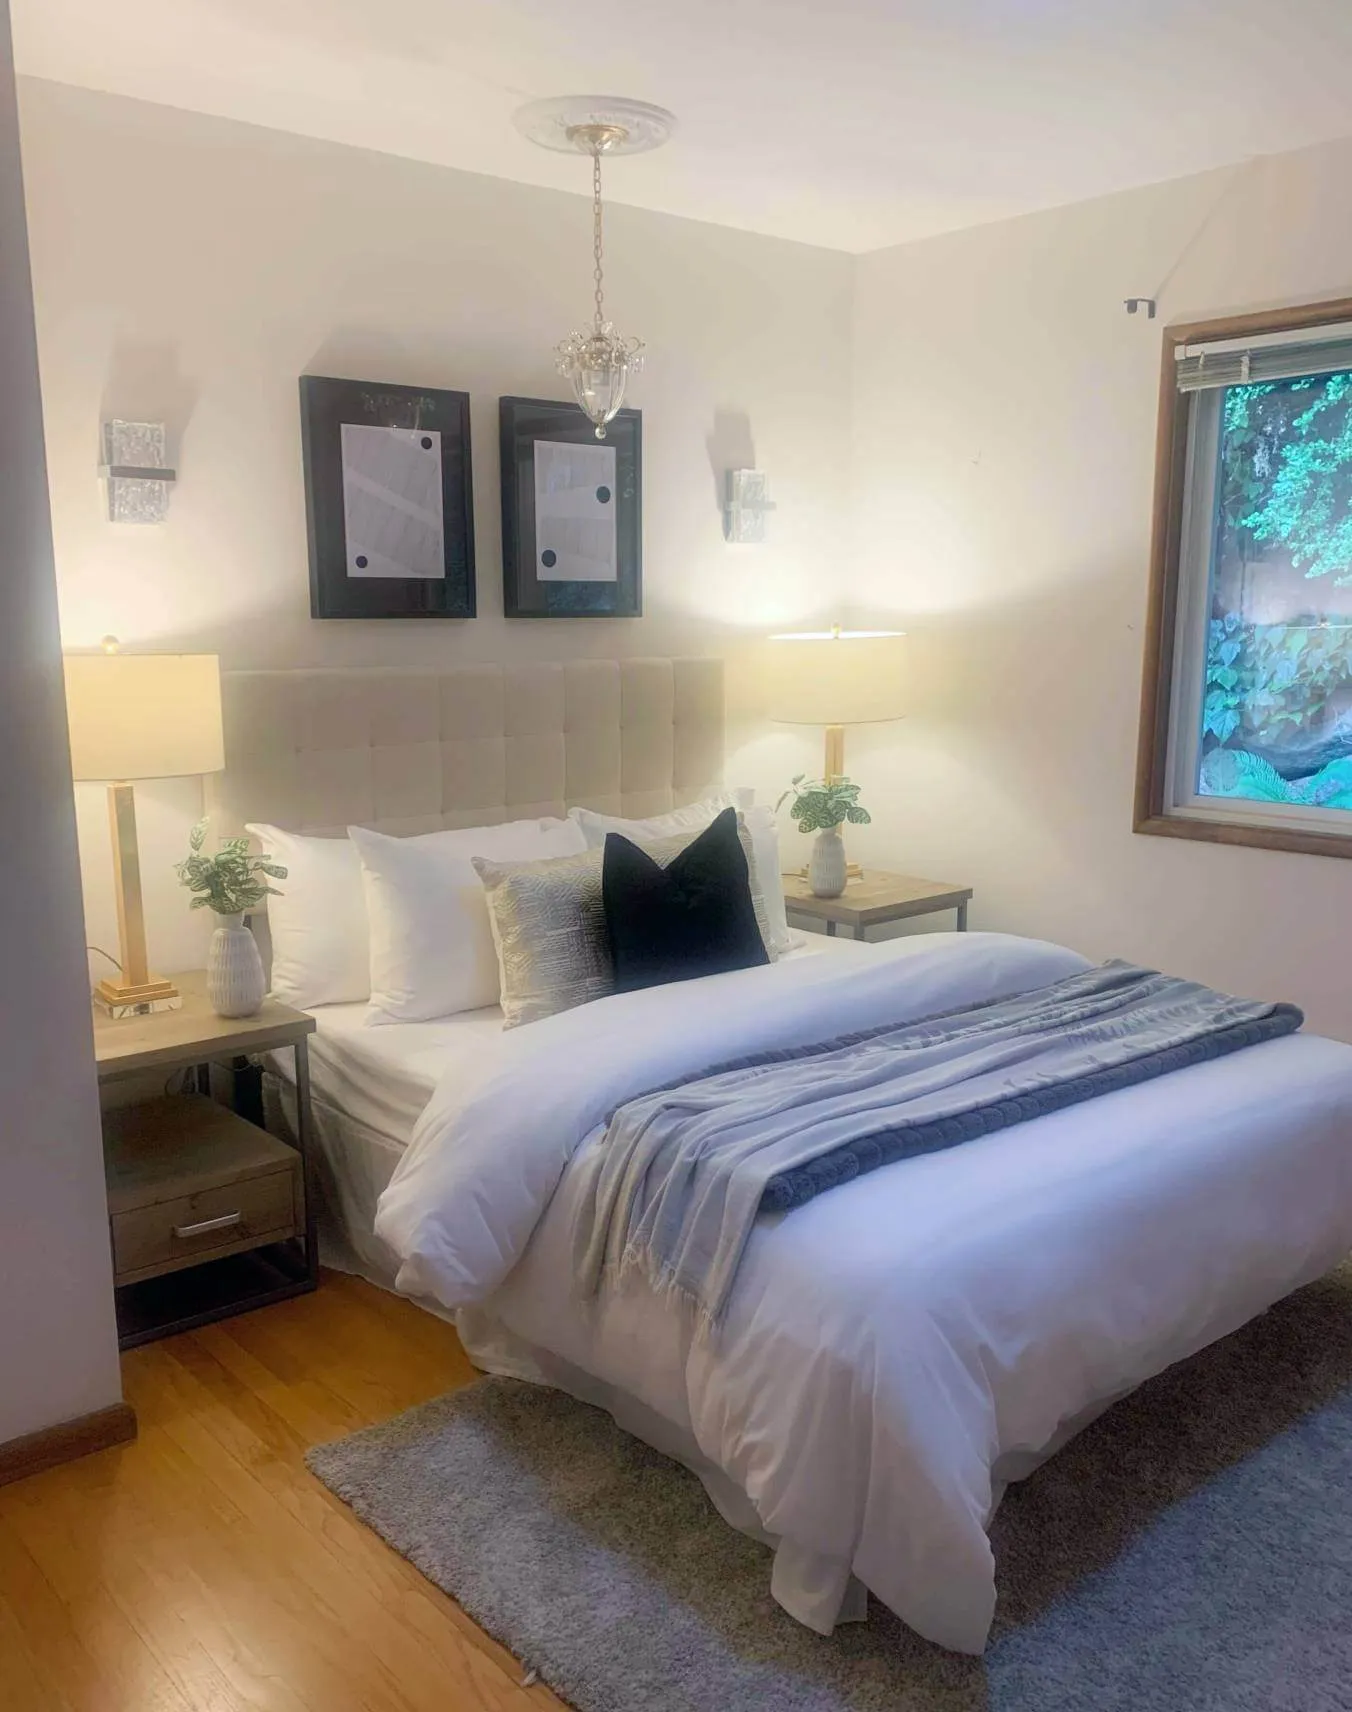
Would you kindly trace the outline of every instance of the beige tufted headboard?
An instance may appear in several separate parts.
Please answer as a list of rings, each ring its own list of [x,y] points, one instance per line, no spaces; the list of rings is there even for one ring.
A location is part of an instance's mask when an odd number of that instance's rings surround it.
[[[558,664],[461,666],[442,672],[349,669],[227,673],[223,679],[226,769],[207,780],[207,802],[215,833],[234,834],[248,821],[265,821],[296,831],[341,833],[351,823],[399,835],[562,813],[575,804],[626,816],[647,816],[695,799],[722,780],[724,735],[723,664],[709,659],[639,659]]]

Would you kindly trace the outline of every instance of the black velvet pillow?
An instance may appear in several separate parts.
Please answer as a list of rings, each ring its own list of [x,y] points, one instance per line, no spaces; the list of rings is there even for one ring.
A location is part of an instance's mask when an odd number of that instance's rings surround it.
[[[602,883],[603,905],[615,970],[616,991],[626,991],[769,963],[752,902],[747,861],[739,838],[736,811],[730,807],[664,868],[638,846],[620,834],[608,833],[604,845]]]

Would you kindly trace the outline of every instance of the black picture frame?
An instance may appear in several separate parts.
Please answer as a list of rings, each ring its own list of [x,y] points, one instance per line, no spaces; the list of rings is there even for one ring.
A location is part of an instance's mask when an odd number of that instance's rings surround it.
[[[473,519],[469,395],[465,392],[308,375],[300,378],[302,449],[305,478],[312,618],[323,619],[472,618],[476,612],[476,581]],[[344,424],[440,433],[443,576],[365,576],[349,574],[341,435]]]
[[[598,443],[592,423],[574,403],[504,396],[500,401],[500,445],[503,540],[504,611],[507,618],[636,617],[642,616],[642,415],[638,409],[621,409],[607,426],[606,440]],[[614,482],[616,573],[614,581],[542,581],[537,553],[535,463],[535,444],[541,441],[612,447],[617,458]]]

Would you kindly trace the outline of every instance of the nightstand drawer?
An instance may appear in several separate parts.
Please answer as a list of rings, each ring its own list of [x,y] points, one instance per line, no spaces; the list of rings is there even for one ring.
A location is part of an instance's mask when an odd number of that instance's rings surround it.
[[[118,1285],[297,1235],[296,1171],[288,1166],[224,1186],[114,1214],[111,1221],[115,1277]]]

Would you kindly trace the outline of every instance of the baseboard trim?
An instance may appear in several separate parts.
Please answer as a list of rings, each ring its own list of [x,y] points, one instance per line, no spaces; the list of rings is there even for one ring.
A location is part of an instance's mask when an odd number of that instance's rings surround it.
[[[8,1484],[94,1452],[134,1440],[137,1434],[137,1417],[130,1403],[123,1402],[0,1445],[0,1485]]]

